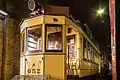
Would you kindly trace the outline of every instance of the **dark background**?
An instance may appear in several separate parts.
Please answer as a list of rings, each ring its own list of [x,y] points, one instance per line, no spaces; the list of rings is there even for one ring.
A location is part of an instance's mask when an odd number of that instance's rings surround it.
[[[116,0],[116,54],[117,60],[116,58],[117,64],[117,73],[118,75],[117,74],[118,80],[120,80],[120,61],[119,63],[120,59],[120,0]]]

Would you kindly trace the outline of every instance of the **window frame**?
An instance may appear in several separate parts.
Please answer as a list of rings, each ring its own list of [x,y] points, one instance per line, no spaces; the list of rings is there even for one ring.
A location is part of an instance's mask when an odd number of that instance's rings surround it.
[[[20,43],[21,43],[20,47],[21,45],[21,55],[24,55],[25,49],[26,48],[25,45],[25,37],[26,39],[25,34],[26,36],[25,32],[25,28],[22,32],[20,38],[21,36],[20,40],[21,39]]]
[[[42,42],[42,49],[40,51],[39,49],[33,50],[28,50],[28,35],[29,37],[28,32],[29,30],[33,30],[36,29],[41,28],[42,31],[40,32],[43,34],[43,27],[40,23],[40,25],[36,25],[28,27],[27,28],[27,33],[26,31],[27,34],[26,39],[27,37],[26,42],[26,51],[35,52],[33,51],[37,52],[35,51],[42,52],[43,50],[43,39],[42,40],[41,38]],[[41,35],[42,38],[43,38],[43,35]],[[38,47],[38,44],[37,45]]]
[[[45,48],[44,46],[45,52],[63,52],[63,33],[62,29],[63,31],[63,26],[59,24],[45,24]],[[47,41],[46,37],[47,39],[46,33],[47,35],[47,27],[61,27],[61,35],[62,45],[62,49],[60,50],[47,50]]]

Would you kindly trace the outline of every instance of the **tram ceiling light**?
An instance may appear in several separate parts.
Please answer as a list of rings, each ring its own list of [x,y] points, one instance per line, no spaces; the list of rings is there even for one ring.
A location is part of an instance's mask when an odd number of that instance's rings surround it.
[[[0,9],[0,14],[4,15],[5,16],[9,15],[5,12],[1,10]]]

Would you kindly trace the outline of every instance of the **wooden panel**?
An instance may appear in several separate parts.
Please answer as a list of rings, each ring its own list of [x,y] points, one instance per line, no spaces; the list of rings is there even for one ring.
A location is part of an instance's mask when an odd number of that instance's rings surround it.
[[[36,55],[32,56],[26,56],[26,61],[27,59],[26,64],[26,75],[43,75],[43,55]],[[29,70],[29,71],[28,72],[28,70]]]
[[[44,8],[48,8],[44,10],[44,14],[48,14],[57,15],[55,14],[60,15],[64,15],[69,16],[69,7],[57,6],[49,6]]]
[[[63,16],[47,16],[49,15],[45,16],[44,21],[45,19],[45,24],[65,24],[65,17]],[[53,20],[56,19],[56,21]]]
[[[24,28],[25,29],[27,27],[29,27],[41,24],[43,23],[43,16],[37,16],[39,17],[35,17],[33,18],[27,19],[24,21],[23,22],[20,27],[21,31],[19,32],[22,32]]]
[[[50,75],[53,79],[58,80],[65,80],[65,75],[64,77],[65,73],[65,68],[64,59],[64,55],[45,55],[45,74]]]

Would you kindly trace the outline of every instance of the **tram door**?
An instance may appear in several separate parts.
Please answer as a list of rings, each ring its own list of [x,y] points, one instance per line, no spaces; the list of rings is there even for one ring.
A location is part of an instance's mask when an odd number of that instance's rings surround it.
[[[74,55],[75,47],[75,35],[71,36],[69,36],[67,37],[68,43],[68,50],[69,60],[71,58],[72,59],[73,58],[75,54]]]
[[[77,50],[76,49],[76,40],[75,35],[69,35],[71,36],[67,36],[67,45],[68,43],[67,48],[67,74],[69,75],[73,75],[74,73],[73,68],[75,68],[74,63],[75,58],[76,59]]]

